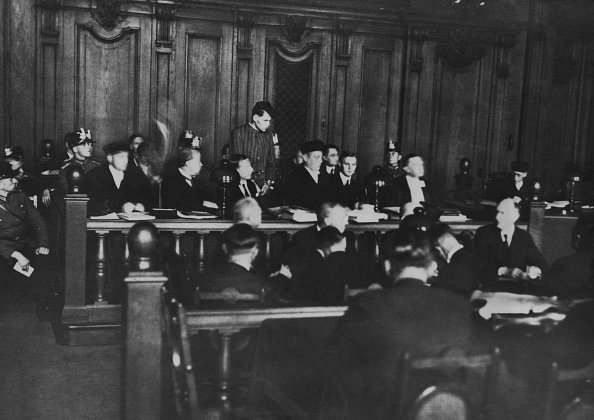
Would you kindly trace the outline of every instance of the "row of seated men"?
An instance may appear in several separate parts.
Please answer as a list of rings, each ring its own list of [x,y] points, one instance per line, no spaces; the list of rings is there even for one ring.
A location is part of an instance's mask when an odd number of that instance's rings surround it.
[[[348,250],[343,233],[346,222],[346,210],[342,205],[325,203],[318,214],[318,223],[295,234],[285,253],[284,264],[277,273],[258,272],[259,236],[256,231],[259,220],[258,206],[253,199],[242,199],[236,208],[238,222],[223,235],[221,242],[222,260],[192,283],[204,291],[221,291],[231,287],[243,293],[257,293],[265,287],[269,299],[277,303],[344,304],[344,286],[370,289],[351,300],[345,316],[339,320],[325,350],[325,367],[341,397],[339,407],[326,407],[328,418],[389,418],[394,411],[394,394],[398,384],[398,356],[407,351],[419,356],[437,355],[452,347],[481,349],[492,346],[501,346],[508,366],[497,390],[500,418],[539,418],[544,403],[547,366],[553,360],[566,367],[582,367],[593,359],[592,324],[594,309],[591,301],[574,306],[567,318],[553,333],[525,340],[523,336],[500,333],[493,336],[474,320],[470,294],[477,289],[497,290],[515,278],[517,286],[529,281],[540,291],[559,292],[563,298],[593,297],[592,247],[594,243],[594,218],[592,214],[581,218],[575,230],[576,254],[556,261],[550,270],[527,232],[513,226],[519,215],[519,208],[511,198],[499,203],[496,223],[479,228],[471,246],[463,246],[447,225],[436,223],[419,214],[405,216],[399,229],[387,233],[382,240],[382,262],[380,270],[356,270],[356,250]],[[178,287],[183,299],[192,300],[192,293]],[[566,270],[579,262],[581,268],[574,271]]]

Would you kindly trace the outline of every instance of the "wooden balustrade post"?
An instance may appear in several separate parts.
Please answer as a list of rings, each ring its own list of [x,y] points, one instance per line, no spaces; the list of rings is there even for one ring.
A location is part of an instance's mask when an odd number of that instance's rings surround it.
[[[270,270],[272,266],[272,236],[276,233],[274,232],[264,232],[265,238],[265,258],[266,270]]]
[[[65,287],[65,303],[63,321],[66,322],[73,320],[80,322],[86,322],[85,304],[86,294],[87,222],[87,205],[89,200],[86,194],[67,194],[65,198],[65,243],[64,247]],[[75,319],[80,312],[80,319]]]
[[[155,270],[158,231],[154,226],[146,221],[132,226],[129,236],[131,271],[125,280],[128,290],[126,351],[125,370],[125,419],[160,420],[161,416],[161,359],[162,345],[160,299],[160,288],[167,279],[162,272]]]
[[[180,256],[182,255],[181,252],[181,238],[182,232],[177,231],[173,231],[174,239],[174,245],[175,253]]]
[[[199,272],[204,272],[206,268],[206,262],[205,241],[206,237],[208,233],[204,232],[198,232],[198,268]]]
[[[107,260],[105,246],[106,241],[106,237],[109,232],[107,231],[97,231],[98,239],[98,247],[96,265],[96,274],[95,272],[96,283],[95,304],[100,305],[108,304],[103,298],[103,294],[106,280],[106,262]]]
[[[540,249],[542,249],[543,239],[543,231],[545,215],[546,204],[541,201],[533,201],[530,206],[530,212],[528,226],[528,231],[533,238],[536,246]]]

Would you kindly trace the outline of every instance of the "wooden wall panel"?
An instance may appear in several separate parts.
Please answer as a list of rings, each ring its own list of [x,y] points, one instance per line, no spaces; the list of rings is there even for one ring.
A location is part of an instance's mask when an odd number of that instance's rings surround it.
[[[132,29],[123,31],[120,36],[110,39],[100,36],[91,28],[82,25],[78,27],[77,38],[76,117],[76,125],[91,130],[97,143],[95,152],[100,154],[103,146],[111,141],[127,139],[128,133],[136,131],[138,127],[139,83],[139,31]]]
[[[191,35],[187,39],[187,73],[185,99],[185,116],[186,126],[206,139],[203,163],[207,166],[212,165],[215,155],[212,141],[218,137],[217,127],[218,111],[220,107],[220,101],[219,97],[220,83],[221,39]]]
[[[41,48],[42,54],[40,89],[41,93],[40,97],[41,107],[39,111],[39,116],[40,132],[38,136],[38,140],[48,138],[54,140],[62,136],[58,135],[56,123],[57,117],[57,104],[58,100],[56,82],[57,84],[57,45],[53,43],[44,43]]]
[[[363,53],[362,79],[360,95],[361,122],[358,135],[359,141],[358,162],[361,173],[368,173],[372,166],[382,162],[383,154],[385,149],[387,121],[389,117],[389,98],[391,74],[392,52],[370,49],[365,49]]]
[[[9,11],[9,2],[5,1],[0,4],[0,74],[2,77],[2,82],[0,86],[0,146],[4,147],[7,142],[8,136],[8,126],[7,122],[9,122],[7,88],[10,82],[9,71],[7,64],[8,50],[7,52],[8,26],[6,23],[8,21]]]

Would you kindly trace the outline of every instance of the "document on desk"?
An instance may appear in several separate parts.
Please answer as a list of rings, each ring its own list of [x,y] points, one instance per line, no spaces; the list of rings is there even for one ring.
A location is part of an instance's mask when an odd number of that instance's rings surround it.
[[[556,297],[547,297],[500,292],[485,292],[476,290],[471,297],[471,301],[478,300],[485,300],[486,304],[478,310],[479,314],[485,319],[490,319],[493,314],[518,314],[541,313],[553,307],[558,306],[558,301]]]
[[[207,212],[199,211],[177,211],[177,216],[181,218],[196,219],[200,220],[201,219],[210,219],[217,218],[217,216],[213,214]]]

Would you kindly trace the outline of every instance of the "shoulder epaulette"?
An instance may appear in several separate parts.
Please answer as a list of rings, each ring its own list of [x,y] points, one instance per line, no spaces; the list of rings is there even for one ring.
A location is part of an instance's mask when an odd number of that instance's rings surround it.
[[[65,169],[66,168],[72,163],[74,158],[70,158],[72,159],[68,159],[64,161],[61,167],[61,169]]]

